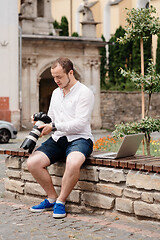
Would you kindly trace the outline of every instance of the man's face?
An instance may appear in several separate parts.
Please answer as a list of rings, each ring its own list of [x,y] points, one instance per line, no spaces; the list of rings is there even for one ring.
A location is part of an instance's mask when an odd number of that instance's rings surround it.
[[[66,87],[69,83],[70,81],[69,77],[69,73],[67,74],[65,73],[62,67],[58,64],[54,69],[51,69],[51,73],[53,77],[55,82],[58,86],[59,87],[62,89]]]

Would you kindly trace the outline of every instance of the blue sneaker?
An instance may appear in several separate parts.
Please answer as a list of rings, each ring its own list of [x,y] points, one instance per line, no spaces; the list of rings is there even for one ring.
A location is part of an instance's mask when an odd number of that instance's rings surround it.
[[[40,212],[52,210],[55,204],[55,202],[53,203],[51,203],[46,199],[38,205],[32,207],[29,209],[33,212]]]
[[[54,207],[53,208],[53,217],[56,218],[64,218],[66,216],[65,205],[60,203],[55,203]]]

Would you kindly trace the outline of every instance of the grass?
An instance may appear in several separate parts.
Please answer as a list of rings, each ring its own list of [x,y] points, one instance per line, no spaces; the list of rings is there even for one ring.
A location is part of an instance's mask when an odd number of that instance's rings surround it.
[[[118,149],[122,141],[122,137],[121,139],[116,139],[109,135],[106,137],[104,137],[99,139],[94,143],[94,147],[92,148],[96,151],[97,150],[111,152],[116,152]],[[159,140],[155,140],[151,139],[150,146],[150,152],[151,156],[160,156],[160,138]],[[143,155],[143,148],[142,143],[141,143],[138,149],[136,154]],[[145,155],[147,155],[146,146],[144,146],[145,150]]]

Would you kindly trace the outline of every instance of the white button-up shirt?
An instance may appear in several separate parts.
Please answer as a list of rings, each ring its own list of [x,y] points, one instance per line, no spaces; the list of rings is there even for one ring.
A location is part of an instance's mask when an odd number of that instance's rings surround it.
[[[91,90],[83,84],[78,81],[77,82],[72,88],[71,88],[69,93],[67,93],[64,97],[63,90],[59,88],[57,88],[53,91],[50,103],[48,114],[51,118],[53,123],[54,123],[57,130],[52,134],[52,138],[56,141],[61,137],[66,136],[69,142],[70,141],[80,138],[84,138],[86,139],[91,138],[93,141],[93,137],[91,132],[90,121],[94,103],[94,96]]]

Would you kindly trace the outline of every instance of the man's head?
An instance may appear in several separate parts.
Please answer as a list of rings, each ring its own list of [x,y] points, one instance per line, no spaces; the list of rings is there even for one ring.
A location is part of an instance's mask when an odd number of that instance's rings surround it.
[[[67,74],[71,71],[69,70],[73,70],[73,64],[70,59],[69,59],[65,57],[61,57],[59,58],[52,63],[51,69],[55,69],[53,68],[57,67],[58,64],[62,67],[65,73]]]
[[[51,73],[56,83],[60,88],[64,89],[72,87],[76,80],[73,73],[73,64],[68,58],[62,57],[54,61],[51,67]]]

